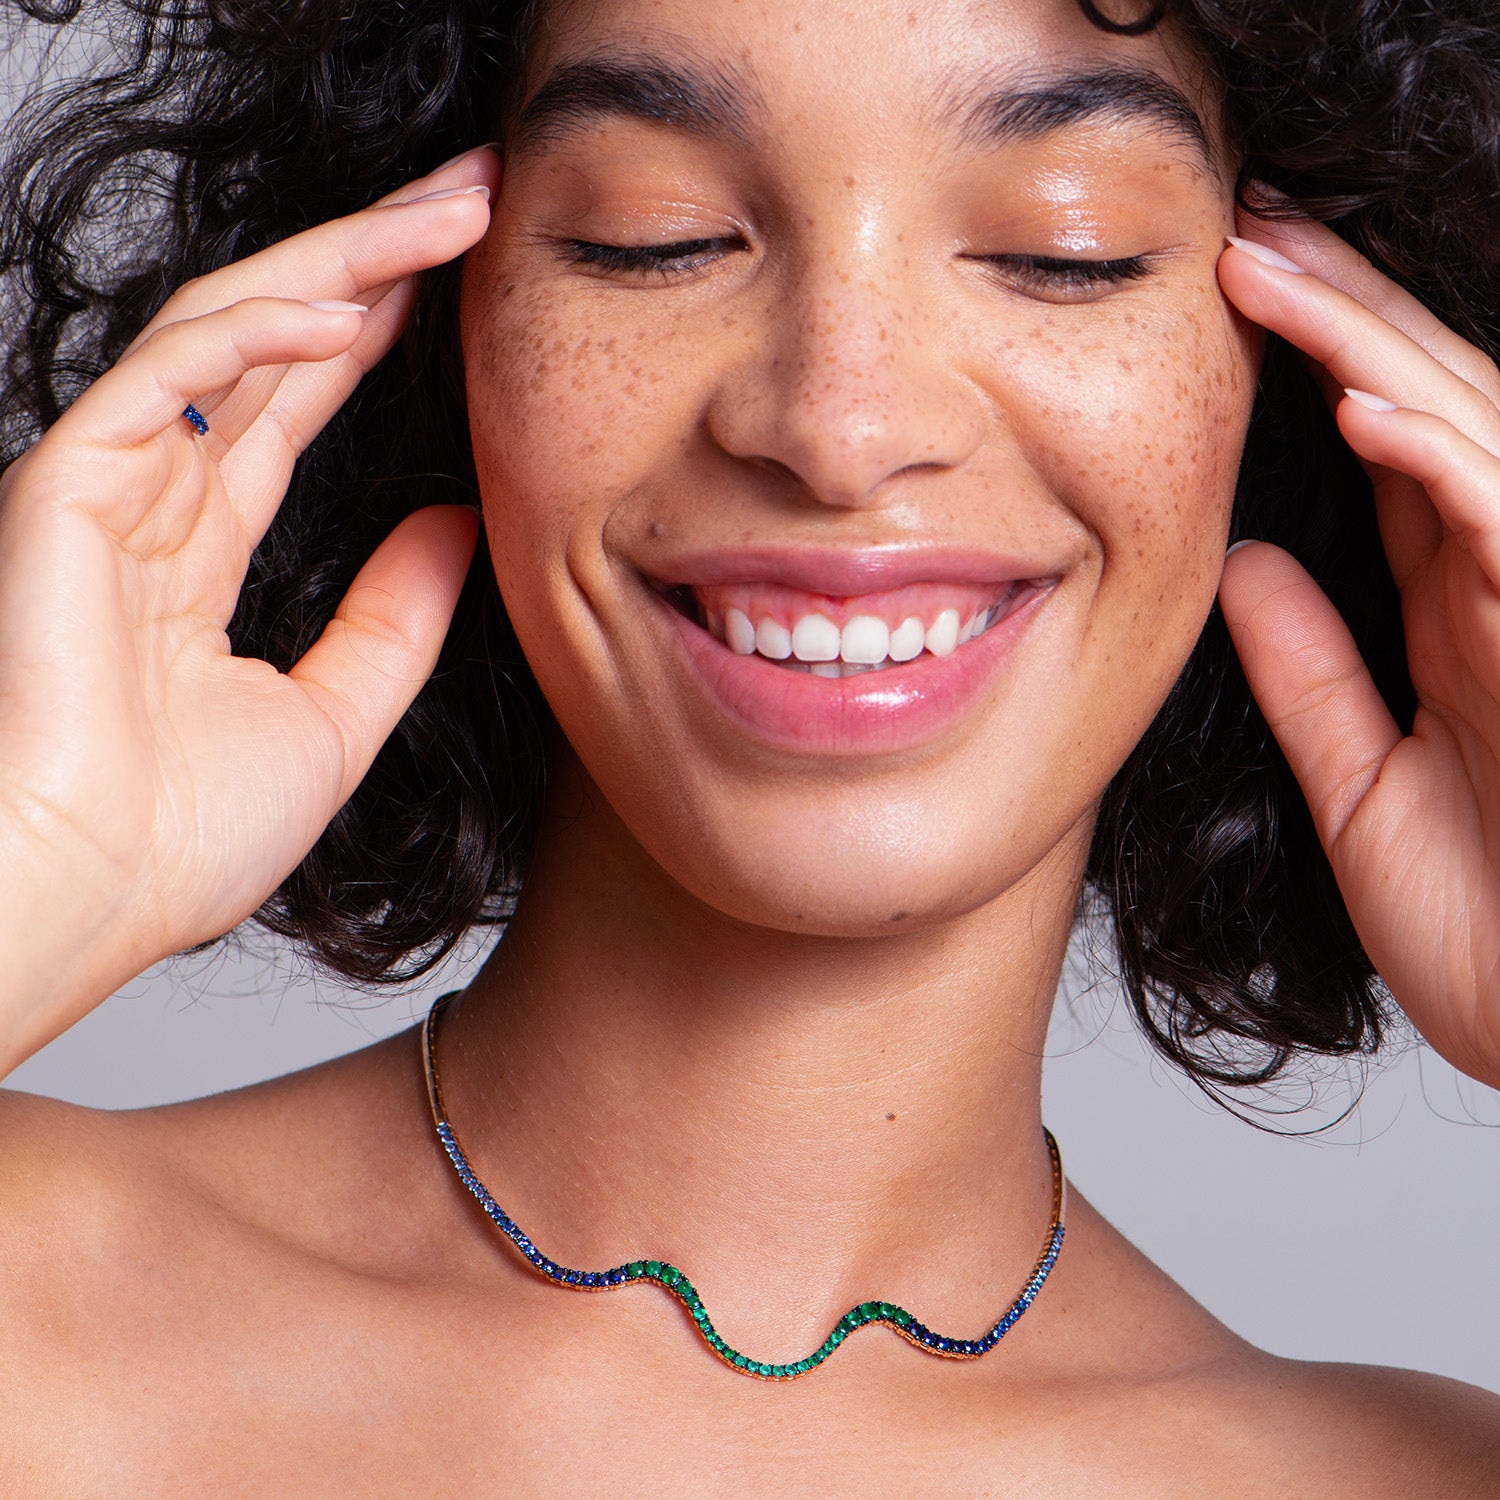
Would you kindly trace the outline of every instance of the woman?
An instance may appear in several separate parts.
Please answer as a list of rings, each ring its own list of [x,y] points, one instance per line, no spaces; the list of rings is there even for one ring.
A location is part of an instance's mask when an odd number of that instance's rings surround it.
[[[1108,903],[1134,999],[1161,1042],[1210,1089],[1273,1076],[1298,1050],[1367,1050],[1381,1031],[1379,976],[1435,1049],[1480,1080],[1497,1081],[1494,631],[1500,382],[1488,357],[1330,231],[1263,191],[1236,220],[1237,179],[1277,181],[1378,249],[1469,226],[1458,252],[1402,269],[1446,308],[1494,272],[1482,255],[1482,109],[1464,146],[1412,132],[1423,89],[1369,103],[1381,66],[1441,52],[1496,92],[1494,29],[1404,11],[1311,59],[1296,10],[1248,27],[1206,6],[1122,21],[1067,0],[789,7],[772,0],[561,0],[493,23],[467,9],[216,12],[206,49],[180,51],[191,25],[163,19],[131,71],[34,135],[21,228],[43,311],[25,334],[16,391],[46,432],[6,470],[0,522],[6,1065],[14,1065],[139,970],[256,912],[356,976],[408,971],[525,886],[494,959],[433,1027],[274,1083],[184,1105],[111,1117],[16,1095],[4,1100],[3,1251],[6,1488],[16,1494],[633,1492],[1493,1495],[1500,1487],[1500,1405],[1482,1392],[1430,1377],[1272,1360],[1220,1327],[1074,1196],[1065,1206],[1038,1108],[1040,1042],[1083,890]],[[155,238],[121,239],[108,287],[64,249],[117,158],[183,153]],[[498,136],[364,209],[281,239],[298,222],[491,125]],[[1355,462],[1335,446],[1288,345],[1305,357],[1373,491],[1406,631],[1404,664]],[[1260,540],[1224,559],[1230,533],[1294,540],[1345,606],[1357,639],[1290,553]],[[69,374],[122,355],[64,411]],[[109,340],[188,275],[123,351]],[[181,126],[159,102],[188,79],[197,92]],[[485,536],[461,503],[470,450]],[[69,344],[69,299],[99,316]],[[1335,149],[1349,120],[1387,133]],[[1279,167],[1253,132],[1287,135]]]

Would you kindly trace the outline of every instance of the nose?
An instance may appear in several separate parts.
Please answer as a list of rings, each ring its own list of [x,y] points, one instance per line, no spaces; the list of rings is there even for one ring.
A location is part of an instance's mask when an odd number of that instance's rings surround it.
[[[985,406],[979,390],[954,363],[933,309],[923,308],[920,288],[900,276],[854,275],[846,266],[804,276],[789,296],[781,296],[758,331],[765,335],[717,389],[707,419],[716,442],[730,454],[790,473],[812,497],[831,507],[865,508],[886,503],[900,477],[958,467],[981,445],[985,430]]]

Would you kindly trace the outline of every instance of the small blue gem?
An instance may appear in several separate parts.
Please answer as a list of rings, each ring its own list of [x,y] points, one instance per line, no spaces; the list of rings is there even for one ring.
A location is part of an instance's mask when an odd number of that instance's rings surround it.
[[[579,1273],[574,1270],[568,1270],[564,1275],[564,1280],[571,1284],[576,1284],[579,1280]]]

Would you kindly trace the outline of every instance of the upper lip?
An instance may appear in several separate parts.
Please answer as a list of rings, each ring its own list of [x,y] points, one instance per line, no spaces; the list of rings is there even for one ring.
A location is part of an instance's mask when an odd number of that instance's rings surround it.
[[[683,553],[666,563],[655,559],[646,574],[659,587],[770,582],[838,599],[891,590],[915,583],[1004,583],[1050,577],[1058,570],[1037,560],[967,548],[898,545],[873,547],[859,550],[784,545],[741,548],[723,547]]]

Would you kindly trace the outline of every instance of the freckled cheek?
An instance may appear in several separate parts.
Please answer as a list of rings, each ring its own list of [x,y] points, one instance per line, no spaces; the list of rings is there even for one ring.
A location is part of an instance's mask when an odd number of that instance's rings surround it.
[[[651,474],[681,451],[685,432],[691,431],[701,378],[694,370],[693,343],[663,320],[651,327],[629,318],[604,319],[592,308],[553,297],[516,295],[473,324],[465,348],[470,417],[481,488],[492,537],[507,535],[516,543],[555,552],[579,534],[596,542],[608,515]]]
[[[1168,320],[1138,321],[1086,342],[1066,337],[1063,324],[1039,332],[1025,349],[1017,340],[1016,359],[1005,377],[1022,398],[1013,403],[1015,433],[1054,495],[1088,526],[1102,551],[1107,583],[1181,598],[1185,615],[1202,615],[1216,583],[1253,390],[1253,357],[1214,302]]]

